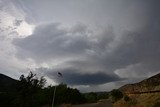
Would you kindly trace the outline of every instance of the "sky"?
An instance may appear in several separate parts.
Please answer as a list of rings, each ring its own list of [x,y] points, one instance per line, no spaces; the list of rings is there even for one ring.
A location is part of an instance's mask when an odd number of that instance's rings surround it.
[[[39,76],[44,76],[47,80],[47,84],[55,85],[62,82],[73,88],[78,88],[81,92],[102,91],[109,91],[113,89],[129,83],[135,83],[158,73],[160,73],[160,26],[160,0],[82,0],[7,0],[0,0],[0,73],[7,75],[13,78],[18,79],[20,75],[24,74],[27,75],[31,71]],[[57,77],[57,72],[61,72],[63,74],[63,78]]]

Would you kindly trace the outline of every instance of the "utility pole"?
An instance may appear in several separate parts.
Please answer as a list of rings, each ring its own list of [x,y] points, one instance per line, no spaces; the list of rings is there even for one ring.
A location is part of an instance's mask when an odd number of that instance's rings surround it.
[[[55,99],[55,95],[57,86],[55,86],[54,91],[52,103],[52,107],[54,107]],[[58,77],[64,78],[63,77],[62,73],[58,72],[57,71]]]
[[[52,103],[52,107],[54,107],[55,98],[56,88],[58,86],[55,86],[54,91]]]

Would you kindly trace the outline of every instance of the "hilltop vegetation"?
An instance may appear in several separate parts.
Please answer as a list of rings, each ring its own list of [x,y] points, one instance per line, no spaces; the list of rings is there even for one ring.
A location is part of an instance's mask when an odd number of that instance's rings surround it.
[[[31,71],[27,77],[26,77],[23,75],[22,74],[19,80],[19,81],[12,79],[9,77],[2,75],[2,77],[0,81],[1,86],[0,89],[1,90],[0,95],[0,106],[5,107],[40,107],[47,106],[45,105],[51,106],[53,97],[53,93],[56,87],[57,90],[55,96],[55,105],[59,105],[64,103],[75,104],[85,103],[85,98],[79,91],[79,90],[67,87],[67,85],[65,84],[61,84],[57,86],[52,86],[44,87],[46,81],[43,77],[39,78],[34,74]]]

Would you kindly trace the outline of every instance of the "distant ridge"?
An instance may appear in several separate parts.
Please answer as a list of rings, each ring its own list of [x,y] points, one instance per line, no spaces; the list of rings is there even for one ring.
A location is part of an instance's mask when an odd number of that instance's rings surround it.
[[[12,78],[7,76],[3,74],[0,74],[0,92],[10,92],[15,91],[15,86],[18,80],[12,79]]]
[[[129,93],[140,93],[155,92],[159,92],[160,90],[160,73],[157,74],[149,78],[137,83],[133,84],[128,84],[123,86],[119,88],[122,92]]]

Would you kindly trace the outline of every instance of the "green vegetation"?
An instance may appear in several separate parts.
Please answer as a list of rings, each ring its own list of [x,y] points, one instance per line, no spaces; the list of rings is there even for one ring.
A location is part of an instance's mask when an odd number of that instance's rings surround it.
[[[115,102],[121,99],[122,97],[123,99],[123,94],[120,90],[116,89],[115,89],[111,91],[110,94],[112,98],[112,101]]]
[[[35,73],[34,75],[31,71],[27,77],[26,77],[23,75],[21,75],[19,81],[16,81],[16,84],[14,84],[14,87],[10,86],[10,90],[14,90],[13,91],[3,90],[4,91],[0,93],[0,106],[5,107],[38,107],[47,106],[51,107],[53,97],[53,93],[56,87],[57,90],[55,96],[55,105],[57,106],[61,104],[76,104],[85,103],[86,101],[85,97],[76,89],[69,88],[66,84],[61,84],[57,86],[52,86],[44,87],[46,80],[45,81],[44,77],[38,78]]]
[[[91,93],[87,93],[86,92],[85,97],[87,101],[87,103],[92,103],[97,102],[97,94],[93,92],[89,92]]]
[[[20,76],[20,80],[18,81],[16,89],[17,89],[17,94],[16,98],[14,102],[15,102],[15,105],[22,105],[23,107],[27,106],[25,107],[33,107],[37,105],[39,105],[39,103],[37,97],[38,92],[41,91],[41,90],[44,86],[46,81],[42,76],[40,79],[36,77],[36,75],[31,72],[30,72],[28,76],[26,77],[23,75]]]
[[[98,94],[97,97],[98,100],[103,99],[108,99],[109,97],[109,92],[103,92],[105,93]]]
[[[3,107],[51,107],[51,106],[53,99],[53,94],[56,87],[55,102],[55,106],[57,107],[60,105],[67,105],[69,106],[73,104],[91,103],[95,103],[99,101],[106,101],[106,99],[110,99],[113,103],[113,107],[128,107],[132,106],[143,107],[159,107],[160,105],[160,94],[159,92],[153,93],[133,94],[125,94],[120,91],[121,90],[115,89],[110,92],[95,92],[85,93],[83,94],[79,92],[79,90],[68,87],[66,84],[60,84],[56,86],[52,86],[44,87],[46,82],[45,78],[43,77],[38,78],[36,75],[31,72],[30,72],[28,76],[21,75],[19,80],[15,80],[11,78],[4,75],[0,74],[0,106]],[[158,87],[160,86],[155,86]]]
[[[36,75],[31,72],[30,72],[28,76],[21,75],[19,79],[19,81],[11,79],[12,78],[7,77],[3,77],[5,81],[9,81],[11,82],[10,85],[7,86],[3,85],[4,86],[0,88],[1,89],[0,98],[0,106],[11,107],[9,106],[16,107],[41,107],[46,106],[51,107],[52,102],[53,98],[53,95],[55,88],[56,87],[55,102],[55,104],[56,106],[64,104],[73,104],[90,103],[94,103],[102,99],[107,99],[111,97],[115,103],[115,101],[117,101],[123,97],[123,93],[118,90],[113,90],[109,93],[110,92],[92,92],[83,94],[79,92],[79,90],[68,87],[66,84],[60,84],[56,86],[48,86],[49,87],[44,87],[46,82],[45,78],[43,77],[38,78]],[[124,99],[128,100],[127,97]]]
[[[40,107],[44,106],[51,107],[52,102],[53,98],[53,95],[55,88],[56,87],[55,100],[55,104],[56,106],[64,104],[73,104],[90,103],[94,103],[101,99],[108,99],[109,97],[109,93],[107,92],[92,92],[83,94],[79,92],[79,90],[68,87],[66,84],[60,84],[56,86],[47,86],[49,87],[44,87],[46,82],[45,78],[43,77],[38,78],[36,75],[31,72],[30,72],[28,76],[21,75],[18,81],[6,76],[2,75],[1,81],[0,79],[0,85],[3,87],[0,87],[0,92],[1,90],[0,97],[0,106],[11,107],[9,106],[16,107]],[[9,80],[10,84],[8,85],[4,85],[8,83]]]
[[[107,99],[109,98],[109,92],[88,92],[90,93],[86,93],[84,94],[86,101],[86,103],[95,103],[100,100]]]

